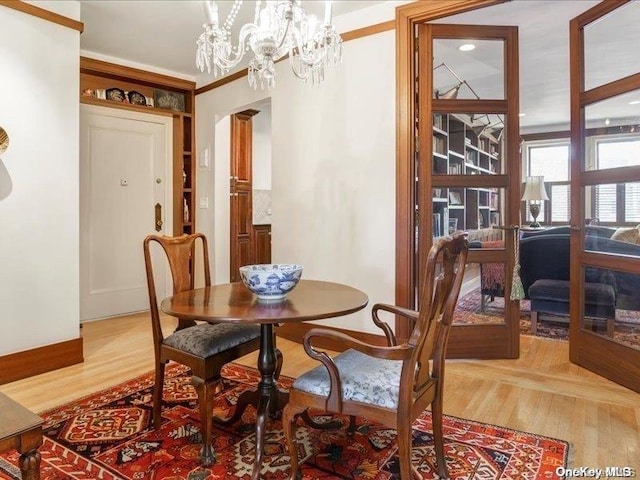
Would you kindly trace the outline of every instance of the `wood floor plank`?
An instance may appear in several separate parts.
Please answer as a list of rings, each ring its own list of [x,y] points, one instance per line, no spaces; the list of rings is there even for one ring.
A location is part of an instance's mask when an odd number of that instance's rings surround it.
[[[588,466],[599,468],[614,465],[636,467],[636,475],[640,475],[640,395],[570,363],[567,342],[521,335],[521,357],[514,360],[452,360],[447,363],[444,409],[446,414],[567,440],[571,445],[572,467]],[[41,412],[153,370],[153,353],[150,321],[148,312],[82,324],[85,359],[84,363],[0,386],[0,391],[36,412]],[[278,346],[283,351],[284,359],[282,374],[293,377],[317,365],[297,343],[278,338]],[[257,357],[256,353],[241,358],[240,363],[255,367]],[[165,316],[162,320],[167,333],[175,328],[176,320]]]

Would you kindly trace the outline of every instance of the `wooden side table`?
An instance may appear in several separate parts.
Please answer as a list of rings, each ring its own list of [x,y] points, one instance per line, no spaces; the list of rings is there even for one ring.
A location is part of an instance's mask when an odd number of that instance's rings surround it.
[[[40,463],[41,457],[38,449],[43,442],[42,426],[43,422],[42,418],[0,392],[0,452],[16,449],[20,454],[19,465],[23,480],[40,480]]]

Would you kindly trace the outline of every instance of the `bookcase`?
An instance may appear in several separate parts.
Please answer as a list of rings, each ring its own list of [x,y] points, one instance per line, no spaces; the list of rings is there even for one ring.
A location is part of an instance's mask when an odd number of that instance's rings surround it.
[[[193,151],[194,127],[192,114],[185,113],[173,116],[173,146],[174,150],[173,157],[174,164],[173,191],[173,201],[174,205],[173,214],[174,235],[195,233],[195,180],[196,168]]]
[[[500,143],[496,138],[481,127],[473,126],[470,120],[463,115],[445,114],[433,114],[433,132],[432,175],[495,175],[501,173],[502,169],[500,153]],[[478,230],[490,228],[500,223],[501,200],[499,189],[478,187],[433,188],[432,206],[432,230],[435,237],[446,235],[456,230]]]

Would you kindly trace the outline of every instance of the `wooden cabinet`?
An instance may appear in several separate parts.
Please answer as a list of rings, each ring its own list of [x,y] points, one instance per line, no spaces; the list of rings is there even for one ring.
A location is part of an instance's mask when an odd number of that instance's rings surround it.
[[[254,264],[256,255],[255,251],[254,228],[252,221],[252,140],[253,136],[252,117],[260,112],[256,110],[248,110],[231,115],[231,151],[230,174],[230,276],[231,282],[240,280],[238,267],[250,264]]]
[[[173,118],[173,177],[172,181],[173,197],[173,235],[195,232],[196,195],[195,128],[195,82],[88,58],[80,57],[80,103],[89,104],[169,116]],[[113,88],[119,89],[123,92],[136,92],[150,100],[160,92],[174,102],[166,102],[172,109],[133,103],[98,98],[97,93]]]
[[[501,173],[500,142],[490,134],[475,126],[462,115],[433,114],[433,144],[432,162],[434,175],[494,175]],[[432,207],[433,237],[446,235],[456,230],[477,230],[489,228],[500,223],[501,201],[499,189],[490,187],[451,187],[433,189]]]
[[[254,225],[254,241],[255,263],[260,264],[267,264],[271,263],[271,225]]]

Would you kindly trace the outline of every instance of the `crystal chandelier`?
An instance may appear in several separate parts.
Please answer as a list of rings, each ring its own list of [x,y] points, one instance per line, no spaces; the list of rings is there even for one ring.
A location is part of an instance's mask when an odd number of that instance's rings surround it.
[[[316,85],[324,79],[325,68],[340,63],[342,54],[342,40],[331,21],[331,2],[326,1],[324,21],[320,24],[314,15],[307,15],[302,6],[302,0],[288,0],[256,1],[254,22],[243,25],[239,33],[238,46],[233,46],[231,42],[231,29],[242,4],[242,0],[235,0],[230,12],[222,25],[219,20],[217,1],[209,0],[204,2],[208,22],[203,25],[204,31],[197,40],[196,64],[201,71],[207,70],[210,74],[213,66],[214,76],[223,75],[240,63],[245,53],[251,50],[255,56],[249,61],[248,72],[249,85],[256,89],[259,82],[261,88],[271,89],[275,84],[275,62],[288,54],[291,67],[295,76]]]

